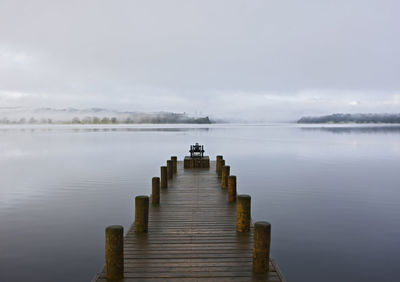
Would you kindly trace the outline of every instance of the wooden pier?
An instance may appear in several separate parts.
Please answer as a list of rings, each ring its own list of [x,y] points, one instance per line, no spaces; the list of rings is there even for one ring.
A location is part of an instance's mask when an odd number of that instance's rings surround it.
[[[248,232],[236,232],[236,202],[228,202],[228,189],[221,189],[221,181],[216,172],[216,161],[210,161],[210,168],[190,169],[184,169],[183,162],[179,161],[174,171],[173,178],[168,180],[168,188],[160,188],[160,205],[154,204],[150,201],[148,212],[148,232],[136,232],[134,223],[123,239],[123,278],[115,281],[257,281],[285,281],[275,262],[271,258],[269,262],[269,271],[262,273],[253,273],[253,225]],[[115,280],[108,280],[105,268],[94,277],[93,281],[105,282]],[[153,194],[157,188],[157,181],[153,181]]]

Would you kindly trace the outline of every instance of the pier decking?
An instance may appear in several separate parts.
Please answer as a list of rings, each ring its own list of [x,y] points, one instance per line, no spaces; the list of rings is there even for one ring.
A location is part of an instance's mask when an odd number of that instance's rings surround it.
[[[285,281],[274,261],[270,259],[270,271],[265,274],[257,274],[252,272],[253,246],[253,228],[248,232],[236,232],[236,204],[228,202],[227,189],[221,189],[221,185],[216,173],[215,161],[210,161],[210,169],[183,169],[183,162],[178,162],[178,169],[173,178],[168,180],[168,188],[161,189],[160,206],[154,206],[150,203],[149,212],[148,233],[135,233],[133,224],[124,238],[124,279],[118,281],[263,281]],[[92,281],[107,282],[106,274],[104,269]]]

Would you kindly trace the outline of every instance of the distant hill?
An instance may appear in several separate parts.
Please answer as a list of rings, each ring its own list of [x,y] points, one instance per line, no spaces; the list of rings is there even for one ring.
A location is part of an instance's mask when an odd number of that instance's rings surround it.
[[[123,112],[99,108],[80,109],[70,108],[59,109],[51,108],[28,109],[15,107],[16,108],[0,108],[0,123],[5,124],[91,124],[141,124],[145,123],[156,124],[175,124],[179,123],[196,124],[210,124],[211,122],[208,116],[195,117],[184,113],[162,112],[145,113],[141,112],[131,112],[127,111]]]
[[[400,123],[400,114],[343,114],[339,113],[337,114],[333,114],[324,116],[314,117],[303,117],[298,120],[297,123],[309,124],[324,123],[331,123],[335,124],[342,123]]]

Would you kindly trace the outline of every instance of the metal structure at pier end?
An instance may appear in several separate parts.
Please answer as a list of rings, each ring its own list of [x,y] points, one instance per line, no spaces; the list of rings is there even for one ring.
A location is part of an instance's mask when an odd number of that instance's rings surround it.
[[[203,156],[205,151],[204,150],[204,146],[197,143],[194,144],[196,145],[191,145],[191,147],[189,151],[190,153],[190,157],[193,158],[197,158],[195,157],[202,158]]]
[[[190,151],[190,156],[186,156],[184,159],[184,167],[185,169],[194,168],[209,168],[210,166],[210,159],[208,156],[204,156],[204,146],[197,143],[194,144],[196,145],[191,145],[190,148],[189,153]]]
[[[148,180],[152,196],[136,196],[134,200],[135,206],[134,222],[125,235],[122,226],[114,225],[106,228],[105,239],[105,265],[92,281],[100,282],[115,281],[125,282],[142,281],[270,281],[278,282],[285,280],[277,265],[270,256],[271,232],[271,224],[265,221],[251,222],[251,199],[249,195],[237,194],[237,177],[230,174],[231,170],[222,156],[217,156],[216,161],[208,161],[208,167],[191,166],[188,170],[182,161],[177,161],[177,156],[172,156],[166,165],[161,166],[161,175]],[[190,159],[202,159],[206,156],[200,155]],[[221,185],[222,180],[227,185]]]

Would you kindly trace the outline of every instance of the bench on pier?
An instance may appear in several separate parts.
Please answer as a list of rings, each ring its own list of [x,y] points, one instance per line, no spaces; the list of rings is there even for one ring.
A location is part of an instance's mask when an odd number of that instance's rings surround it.
[[[203,168],[209,168],[210,166],[210,160],[208,156],[204,156],[204,151],[205,153],[204,147],[203,145],[199,145],[199,143],[195,143],[195,145],[191,145],[190,148],[189,153],[190,151],[190,156],[186,156],[184,159],[184,169]]]

